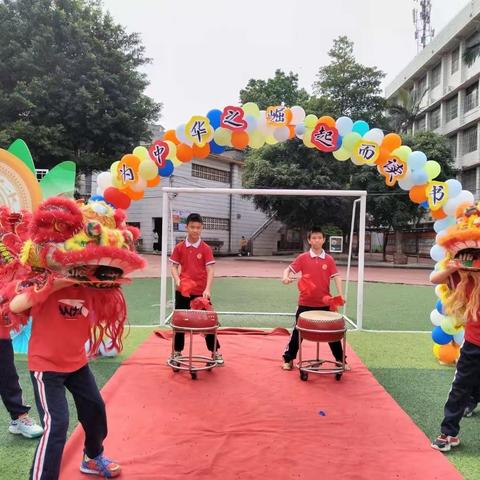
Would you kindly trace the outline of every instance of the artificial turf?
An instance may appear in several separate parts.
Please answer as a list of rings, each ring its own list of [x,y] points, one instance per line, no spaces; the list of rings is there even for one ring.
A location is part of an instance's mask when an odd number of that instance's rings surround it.
[[[365,305],[364,328],[376,330],[422,330],[426,333],[398,333],[348,332],[348,341],[365,364],[385,388],[425,433],[429,438],[437,434],[441,419],[443,406],[453,375],[453,368],[438,365],[431,353],[432,343],[428,332],[431,328],[429,318],[434,302],[433,288],[419,286],[367,283],[365,289]],[[285,286],[275,279],[220,278],[215,281],[213,292],[215,308],[221,311],[294,312],[297,292],[295,286]],[[7,432],[8,416],[4,408],[0,417],[0,480],[21,479],[27,478],[36,442],[12,435]],[[158,323],[159,313],[159,281],[155,279],[138,279],[125,288],[131,324],[147,326]],[[462,446],[447,455],[467,479],[476,479],[480,470],[480,460],[477,455],[480,413],[462,421]],[[131,328],[122,355],[115,358],[103,358],[93,361],[91,365],[100,387],[112,376],[122,360],[130,355],[133,351],[151,332],[153,328]],[[290,326],[292,318],[287,317],[250,315],[246,316],[222,316],[222,325],[258,327]],[[17,355],[16,361],[26,401],[33,402],[31,383],[27,372],[25,355]],[[70,398],[70,432],[77,422],[74,408]],[[355,319],[355,303],[351,303],[348,314]],[[355,284],[350,286],[351,299],[355,299]]]

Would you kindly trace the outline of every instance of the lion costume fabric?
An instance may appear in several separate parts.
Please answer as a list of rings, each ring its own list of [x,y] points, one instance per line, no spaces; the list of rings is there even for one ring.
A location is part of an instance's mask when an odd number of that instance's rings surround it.
[[[9,212],[6,207],[0,207],[0,313],[3,328],[17,330],[28,321],[29,312],[14,315],[8,305],[16,294],[25,293],[36,303],[44,302],[52,292],[54,279],[66,279],[83,288],[90,311],[94,312],[91,328],[91,354],[95,354],[105,335],[111,340],[110,345],[118,351],[122,350],[122,335],[126,320],[126,305],[120,285],[128,281],[124,276],[134,271],[145,267],[145,262],[135,251],[135,242],[139,237],[139,230],[126,224],[126,216],[122,210],[115,210],[103,201],[80,203],[62,197],[55,197],[45,200],[31,216],[25,212],[18,214]]]
[[[480,202],[476,205],[462,205],[457,210],[456,223],[447,229],[446,233],[438,238],[438,244],[446,250],[446,256],[439,267],[444,268],[452,260],[458,263],[460,267],[455,285],[448,284],[442,286],[442,300],[446,313],[455,319],[457,327],[465,325],[468,320],[479,321],[480,307]]]

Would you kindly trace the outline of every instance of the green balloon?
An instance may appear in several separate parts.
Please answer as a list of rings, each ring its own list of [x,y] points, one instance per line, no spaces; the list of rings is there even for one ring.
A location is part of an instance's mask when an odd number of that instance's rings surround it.
[[[356,132],[351,132],[349,133],[343,137],[342,142],[342,148],[343,148],[349,152],[352,153],[357,142],[362,138],[360,134]]]

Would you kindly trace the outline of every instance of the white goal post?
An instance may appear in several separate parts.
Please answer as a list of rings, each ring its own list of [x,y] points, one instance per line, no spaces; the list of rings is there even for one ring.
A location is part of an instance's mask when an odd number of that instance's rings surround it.
[[[347,318],[354,327],[362,330],[363,318],[364,282],[365,227],[366,215],[366,204],[367,192],[358,190],[304,190],[282,189],[254,189],[232,188],[215,188],[163,187],[162,220],[162,228],[160,292],[160,325],[164,325],[167,321],[167,285],[168,259],[168,250],[170,207],[170,194],[190,193],[203,194],[265,196],[299,196],[320,197],[324,196],[337,197],[356,197],[353,207],[347,271],[345,297],[348,302],[348,286],[350,271],[350,263],[352,252],[355,215],[357,203],[360,203],[359,216],[358,254],[357,300],[356,317],[356,324]],[[227,312],[231,314],[251,314],[257,312]],[[273,311],[270,315],[276,315]]]

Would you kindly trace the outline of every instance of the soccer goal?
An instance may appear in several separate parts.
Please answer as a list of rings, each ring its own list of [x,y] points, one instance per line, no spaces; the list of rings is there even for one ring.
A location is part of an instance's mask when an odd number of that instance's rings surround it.
[[[270,326],[275,326],[275,319],[293,318],[296,304],[296,289],[280,286],[280,273],[304,246],[303,239],[298,239],[298,232],[291,232],[278,220],[274,212],[268,215],[255,208],[253,198],[280,197],[291,197],[293,202],[308,197],[348,197],[352,199],[351,225],[348,245],[343,245],[343,237],[334,237],[324,244],[324,249],[335,257],[341,252],[346,260],[346,272],[344,278],[344,295],[346,303],[342,311],[353,329],[362,329],[364,289],[364,257],[365,247],[366,191],[218,188],[178,187],[164,187],[162,195],[162,211],[160,293],[160,326],[169,322],[174,304],[174,287],[169,280],[169,256],[175,244],[185,238],[185,217],[192,212],[200,213],[204,218],[203,240],[210,245],[217,257],[215,285],[218,283],[217,270],[228,270],[236,283],[231,285],[225,279],[225,299],[218,299],[214,293],[215,308],[220,317],[234,317],[237,322],[236,326],[242,326],[242,317],[271,318]],[[349,290],[355,234],[358,250],[358,266],[356,296],[356,310],[347,315],[349,303]],[[244,277],[257,277],[263,277],[255,285]],[[275,298],[269,298],[269,294],[274,290],[283,287]],[[287,292],[295,301],[284,302],[284,297]],[[243,270],[253,272],[242,278]],[[358,215],[358,228],[355,232],[355,224]]]

